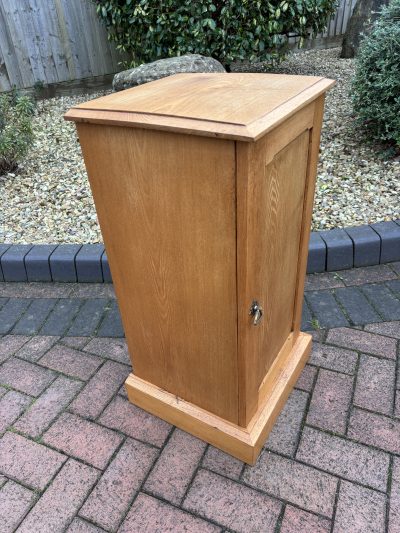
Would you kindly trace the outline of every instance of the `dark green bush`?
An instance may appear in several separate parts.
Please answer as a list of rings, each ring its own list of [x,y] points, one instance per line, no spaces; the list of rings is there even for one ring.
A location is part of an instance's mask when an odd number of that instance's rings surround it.
[[[32,118],[34,111],[34,104],[28,97],[20,96],[14,91],[10,93],[0,94],[0,176],[17,168],[19,162],[27,153],[33,141]]]
[[[388,7],[383,9],[381,15],[374,24],[371,31],[362,41],[356,61],[356,73],[353,82],[353,104],[360,121],[365,127],[368,134],[376,140],[394,144],[400,147],[400,0],[392,0]]]
[[[97,7],[97,12],[107,27],[110,39],[116,43],[119,50],[127,53],[129,58],[126,64],[132,66],[162,58],[191,53],[196,53],[214,57],[226,65],[238,60],[275,62],[283,56],[287,48],[287,34],[293,33],[304,39],[311,33],[320,32],[325,26],[330,15],[334,12],[336,0],[156,0],[93,0]]]

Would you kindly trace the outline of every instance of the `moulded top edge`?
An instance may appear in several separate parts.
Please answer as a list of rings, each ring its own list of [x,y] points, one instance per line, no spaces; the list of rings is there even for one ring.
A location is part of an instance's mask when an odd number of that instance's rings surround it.
[[[319,77],[282,75],[276,74],[227,74],[179,74],[83,103],[66,112],[65,119],[74,121],[154,129],[247,141],[254,141],[329,89],[335,81]]]

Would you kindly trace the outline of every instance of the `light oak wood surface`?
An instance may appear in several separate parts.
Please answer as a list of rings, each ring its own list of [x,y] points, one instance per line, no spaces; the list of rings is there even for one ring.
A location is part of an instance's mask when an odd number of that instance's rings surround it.
[[[222,140],[215,143],[212,139],[133,129],[79,124],[78,129],[101,229],[105,244],[133,365],[138,376],[211,412],[236,422],[238,417],[237,374],[236,229],[235,201],[235,147],[233,142]]]
[[[133,367],[126,384],[129,400],[249,463],[253,463],[309,355],[312,337],[300,332],[301,315],[308,246],[325,91],[334,83],[330,80],[300,76],[253,74],[184,74],[85,103],[67,113],[66,118],[76,122],[121,313]],[[249,312],[254,300],[263,308],[263,317],[256,326]]]
[[[64,117],[69,120],[137,127],[142,127],[249,141],[256,140],[327,90],[335,82],[318,77],[269,74],[210,73],[204,74],[179,74],[83,103],[70,110]]]
[[[311,345],[311,335],[300,333],[291,351],[287,353],[283,352],[280,359],[275,363],[280,372],[275,372],[275,379],[271,380],[270,387],[258,409],[246,427],[240,427],[208,412],[139,378],[135,374],[130,374],[125,383],[129,400],[147,411],[196,436],[249,464],[255,463],[264,443],[302,370],[309,356]]]

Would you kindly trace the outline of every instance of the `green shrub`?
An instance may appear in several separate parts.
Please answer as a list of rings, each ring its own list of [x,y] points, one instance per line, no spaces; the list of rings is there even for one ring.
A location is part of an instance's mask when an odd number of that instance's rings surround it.
[[[311,33],[317,33],[324,29],[330,15],[334,12],[336,0],[158,0],[92,0],[97,6],[97,13],[106,25],[110,40],[115,42],[119,50],[127,53],[129,58],[125,65],[132,66],[162,58],[191,53],[196,53],[214,57],[227,66],[234,61],[238,60],[275,62],[284,56],[287,49],[287,34],[294,33],[304,39]]]
[[[0,176],[17,168],[19,161],[25,156],[33,141],[32,120],[34,109],[34,104],[29,98],[19,95],[14,91],[10,93],[0,94]]]
[[[356,61],[356,71],[353,83],[353,102],[355,111],[370,137],[386,143],[393,143],[400,147],[400,0],[392,0],[388,7],[383,9],[381,15],[374,24],[371,31],[362,41]]]

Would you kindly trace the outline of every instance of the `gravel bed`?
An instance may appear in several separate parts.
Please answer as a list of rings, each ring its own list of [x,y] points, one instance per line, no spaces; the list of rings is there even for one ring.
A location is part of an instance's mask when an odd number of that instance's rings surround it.
[[[36,139],[33,149],[16,173],[0,177],[0,196],[2,200],[2,211],[0,223],[0,241],[18,243],[90,243],[101,242],[101,236],[74,124],[63,120],[62,114],[77,103],[106,94],[102,92],[97,94],[54,98],[39,102],[34,124]],[[313,224],[316,230],[375,222],[399,218],[400,161],[383,161],[375,149],[364,142],[359,131],[355,128],[348,91],[353,69],[353,61],[338,59],[339,49],[308,51],[293,54],[276,71],[295,74],[320,75],[337,79],[337,85],[328,93],[324,121]],[[254,70],[262,70],[258,64]]]

